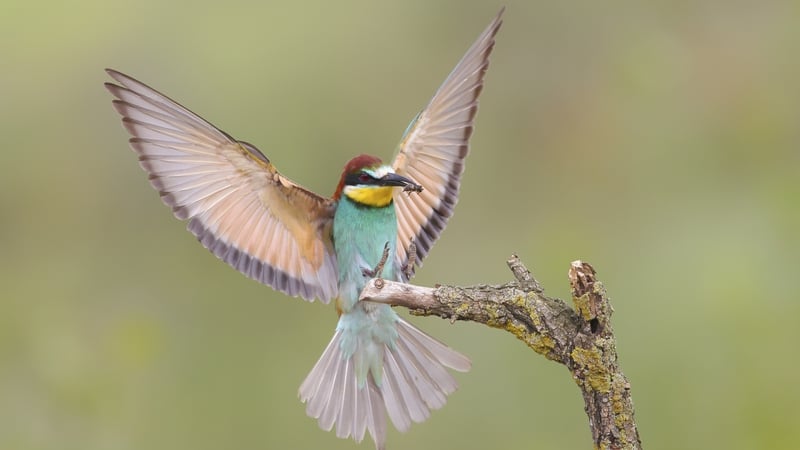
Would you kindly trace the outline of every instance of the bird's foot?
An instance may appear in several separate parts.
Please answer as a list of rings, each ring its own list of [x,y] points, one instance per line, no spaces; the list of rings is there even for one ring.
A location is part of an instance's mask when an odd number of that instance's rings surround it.
[[[407,263],[403,269],[406,279],[410,280],[414,273],[414,266],[416,262],[416,245],[412,237],[407,250],[408,255],[407,259]]]
[[[390,247],[389,246],[389,242],[386,242],[384,248],[382,256],[380,260],[374,269],[362,269],[363,275],[368,278],[381,278],[382,271],[388,259]]]

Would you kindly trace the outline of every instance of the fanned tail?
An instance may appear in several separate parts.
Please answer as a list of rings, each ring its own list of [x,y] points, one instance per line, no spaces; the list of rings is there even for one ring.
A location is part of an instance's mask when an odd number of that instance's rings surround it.
[[[422,422],[430,416],[430,411],[441,408],[446,402],[446,397],[457,389],[457,382],[446,368],[464,372],[470,369],[471,363],[469,359],[413,326],[398,316],[396,322],[397,339],[391,343],[382,345],[382,372],[377,377],[371,373],[367,376],[366,383],[359,387],[355,360],[364,361],[370,356],[361,353],[362,347],[351,357],[345,357],[341,347],[342,337],[349,331],[338,329],[322,356],[300,387],[299,394],[302,401],[307,404],[306,411],[309,416],[317,419],[320,427],[328,432],[336,424],[336,436],[342,438],[351,437],[360,443],[368,429],[378,449],[384,449],[386,430],[386,413],[399,431],[408,431],[412,422]]]
[[[398,317],[397,327],[398,335],[394,348],[387,347],[384,356],[384,378],[382,388],[385,406],[394,426],[401,431],[408,430],[412,422],[422,422],[430,416],[430,411],[445,406],[446,396],[456,391],[458,383],[446,369],[447,367],[464,373],[472,367],[468,358],[452,349]]]
[[[355,370],[354,358],[345,358],[341,349],[342,329],[337,329],[332,339],[316,364],[299,388],[299,395],[302,402],[307,403],[306,410],[307,415],[318,420],[319,426],[326,431],[330,431],[336,423],[336,437],[343,438],[352,437],[357,443],[362,441],[367,429],[380,450],[384,448],[386,432],[386,423],[382,393],[370,376],[364,386],[359,388]]]

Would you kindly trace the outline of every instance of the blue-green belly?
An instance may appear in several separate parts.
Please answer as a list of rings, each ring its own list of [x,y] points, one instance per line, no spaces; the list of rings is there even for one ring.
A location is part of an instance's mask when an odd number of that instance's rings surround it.
[[[361,206],[343,197],[337,207],[334,219],[333,234],[339,272],[339,293],[338,306],[342,313],[337,328],[342,331],[340,346],[345,358],[353,357],[358,384],[363,387],[369,371],[377,385],[381,385],[384,345],[393,348],[397,337],[396,323],[398,315],[387,305],[357,301],[360,293],[370,277],[369,272],[375,269],[382,257],[385,244],[389,244],[389,255],[380,277],[391,280],[399,280],[395,257],[395,248],[397,237],[397,220],[393,204],[380,208]]]

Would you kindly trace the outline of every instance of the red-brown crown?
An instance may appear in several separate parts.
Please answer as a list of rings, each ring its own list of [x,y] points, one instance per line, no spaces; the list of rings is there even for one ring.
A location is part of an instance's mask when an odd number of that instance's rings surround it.
[[[358,172],[365,168],[373,168],[382,165],[382,160],[372,155],[362,154],[353,158],[345,164],[341,177],[334,194],[333,195],[333,200],[340,200],[345,184],[345,179],[346,175]]]

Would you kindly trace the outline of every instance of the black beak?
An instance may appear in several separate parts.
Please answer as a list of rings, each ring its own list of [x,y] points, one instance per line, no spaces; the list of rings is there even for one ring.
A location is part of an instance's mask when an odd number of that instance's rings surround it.
[[[379,179],[380,184],[384,186],[392,186],[403,187],[405,191],[409,191],[422,192],[423,187],[408,178],[397,174],[389,173]]]

